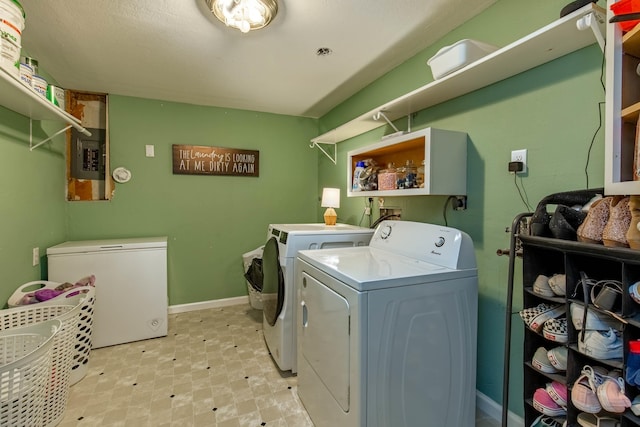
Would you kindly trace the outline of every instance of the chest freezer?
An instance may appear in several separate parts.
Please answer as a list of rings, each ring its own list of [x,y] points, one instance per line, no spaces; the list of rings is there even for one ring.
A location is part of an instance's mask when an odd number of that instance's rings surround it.
[[[167,314],[168,310],[167,281],[167,237],[153,237],[110,240],[68,241],[47,249],[48,267],[48,279],[57,282],[74,282],[89,275],[95,275],[96,297],[92,338],[92,349],[167,335]]]

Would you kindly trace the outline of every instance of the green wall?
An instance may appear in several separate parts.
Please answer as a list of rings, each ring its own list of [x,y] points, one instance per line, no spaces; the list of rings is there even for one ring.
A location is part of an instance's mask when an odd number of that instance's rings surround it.
[[[274,222],[314,222],[316,214],[317,195],[317,154],[309,148],[308,140],[318,131],[315,120],[246,111],[213,108],[117,96],[109,96],[109,117],[111,170],[122,165],[132,171],[132,180],[125,184],[117,184],[113,199],[107,202],[69,202],[67,219],[70,240],[166,235],[169,239],[169,304],[174,305],[246,295],[241,254],[264,244],[268,224]],[[204,145],[255,150],[260,152],[260,174],[259,178],[247,177],[176,175],[172,173],[172,144]],[[155,145],[155,158],[146,158],[144,147],[149,144]]]
[[[447,210],[448,224],[467,232],[474,240],[479,274],[478,362],[477,388],[496,402],[501,403],[506,294],[508,279],[508,258],[496,256],[497,249],[508,248],[510,235],[505,231],[518,213],[529,210],[521,200],[512,175],[506,170],[511,150],[528,148],[528,173],[516,180],[533,208],[541,198],[554,192],[584,188],[586,181],[584,170],[589,146],[599,125],[598,102],[604,101],[604,91],[600,82],[602,53],[596,44],[530,71],[418,113],[412,120],[412,130],[430,126],[467,132],[469,136],[467,175],[468,208],[465,212]],[[477,17],[457,29],[338,107],[321,119],[321,129],[326,131],[432,80],[426,61],[440,48],[465,38],[471,38],[503,46],[557,19],[566,1],[546,1],[533,4],[522,0],[502,0]],[[381,136],[394,130],[383,127],[338,144],[338,165],[321,156],[319,171],[319,186],[345,186],[348,151],[380,140]],[[446,198],[442,196],[385,198],[385,206],[401,207],[404,220],[444,224],[443,210]],[[522,322],[516,313],[513,318],[510,409],[522,415]],[[596,136],[589,167],[589,187],[603,186],[603,133],[601,129]],[[340,221],[358,223],[366,205],[363,197],[343,198],[338,214]],[[514,311],[520,309],[521,264],[518,260],[516,268]],[[397,128],[407,129],[407,120],[396,121]],[[377,199],[373,211],[377,212]]]
[[[0,307],[4,304],[17,287],[27,282],[43,278],[42,272],[46,272],[45,263],[45,252],[47,247],[63,241],[65,237],[65,204],[64,200],[65,176],[65,162],[63,154],[63,138],[59,137],[33,151],[29,150],[29,119],[0,107],[0,190],[0,269],[1,273],[0,288]],[[62,128],[62,124],[33,122],[33,140],[35,144]],[[42,264],[32,267],[32,248],[39,248]]]

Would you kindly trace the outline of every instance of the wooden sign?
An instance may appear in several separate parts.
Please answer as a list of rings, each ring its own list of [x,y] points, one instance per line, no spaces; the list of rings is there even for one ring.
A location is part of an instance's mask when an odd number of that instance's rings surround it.
[[[173,145],[173,174],[204,175],[222,175],[259,177],[259,151],[206,146],[182,145]]]

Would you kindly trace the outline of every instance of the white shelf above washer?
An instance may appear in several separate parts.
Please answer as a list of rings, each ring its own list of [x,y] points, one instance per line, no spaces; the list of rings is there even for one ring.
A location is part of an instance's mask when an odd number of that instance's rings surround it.
[[[319,144],[334,144],[385,125],[386,121],[373,119],[382,111],[392,121],[495,83],[556,59],[597,42],[603,47],[603,37],[606,15],[603,9],[591,3],[516,41],[478,60],[455,72],[377,107],[342,125],[311,140],[311,146]]]

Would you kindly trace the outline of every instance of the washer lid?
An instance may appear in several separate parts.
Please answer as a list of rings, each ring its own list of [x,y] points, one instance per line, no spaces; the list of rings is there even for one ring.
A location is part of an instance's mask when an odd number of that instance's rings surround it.
[[[477,276],[477,269],[452,269],[373,247],[364,247],[344,248],[303,251],[298,252],[298,258],[305,261],[357,290],[364,291],[455,279],[465,277]]]

